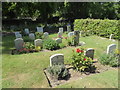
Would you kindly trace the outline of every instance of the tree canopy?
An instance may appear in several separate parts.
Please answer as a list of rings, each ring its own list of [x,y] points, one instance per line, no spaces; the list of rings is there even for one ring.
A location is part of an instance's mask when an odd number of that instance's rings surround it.
[[[57,16],[67,19],[82,18],[94,18],[107,19],[105,18],[112,19],[119,19],[120,17],[120,2],[3,2],[2,5],[2,17],[5,18],[10,19],[15,18],[19,19],[20,18],[30,18],[34,20],[38,19],[42,19],[43,21],[47,21],[47,19]]]

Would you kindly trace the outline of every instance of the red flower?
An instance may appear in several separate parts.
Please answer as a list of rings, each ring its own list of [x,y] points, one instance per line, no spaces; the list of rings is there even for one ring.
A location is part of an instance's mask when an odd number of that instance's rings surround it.
[[[76,50],[77,54],[78,53],[82,51],[79,49]]]
[[[82,59],[85,61],[86,59],[87,58]]]
[[[81,50],[81,54],[82,53],[85,51]]]

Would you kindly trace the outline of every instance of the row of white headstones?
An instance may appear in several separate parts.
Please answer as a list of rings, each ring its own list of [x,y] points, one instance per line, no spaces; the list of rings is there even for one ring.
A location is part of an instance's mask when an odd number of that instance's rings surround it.
[[[62,64],[64,64],[64,55],[62,54],[55,54],[51,56],[50,59],[50,66]],[[91,58],[92,59],[94,59],[94,51],[96,51],[92,48],[89,48],[85,51],[84,55]],[[116,49],[116,44],[110,44],[107,48],[107,54],[114,53]]]
[[[15,32],[16,39],[14,40],[15,44],[15,48],[18,50],[22,49],[23,47],[24,40],[22,38],[22,34],[19,33],[21,32]],[[42,46],[42,42],[43,44],[42,39],[36,39],[35,41],[35,34],[34,33],[30,33],[29,29],[27,28],[25,28],[24,31],[26,35],[29,35],[29,38],[32,40],[34,40],[34,45],[37,46]],[[58,38],[57,38],[54,40],[58,43],[62,43],[62,37],[61,39],[63,32],[63,27],[61,27],[60,29],[59,27]],[[44,34],[44,39],[50,38],[49,37],[49,33],[48,32],[44,32],[43,36]],[[37,32],[39,32],[43,33],[43,27],[37,27]],[[70,26],[69,26],[68,30],[69,29],[68,31],[70,31]]]

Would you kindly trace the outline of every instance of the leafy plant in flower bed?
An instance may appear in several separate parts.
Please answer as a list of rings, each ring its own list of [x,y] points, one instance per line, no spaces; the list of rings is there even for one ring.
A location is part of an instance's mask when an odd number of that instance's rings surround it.
[[[74,36],[70,36],[72,37],[67,38],[69,37],[65,37],[65,38],[67,42],[68,47],[69,46],[73,46],[73,40]]]
[[[23,47],[31,51],[34,49],[35,49],[35,47],[32,43],[28,42],[27,42],[25,43],[24,43]]]
[[[77,48],[75,52],[73,49],[73,54],[71,58],[72,60],[72,64],[74,68],[78,71],[85,72],[92,72],[90,73],[95,72],[96,68],[93,64],[93,60],[92,59],[85,56],[84,53],[84,49],[83,48],[81,49],[78,48],[78,50]]]
[[[118,61],[120,56],[120,54],[114,53],[110,53],[112,54],[105,54],[101,55],[99,59],[98,59],[100,63],[104,65],[108,65],[112,67],[116,67],[120,66],[120,62]]]
[[[42,39],[43,37],[43,33],[41,32],[35,32],[36,39]]]
[[[12,50],[12,54],[11,52],[12,55],[17,54],[30,53],[37,52],[41,50],[41,47],[40,46],[36,46],[36,47],[31,43],[29,42],[27,42],[23,44],[23,48],[19,50],[14,49],[16,50]]]
[[[69,74],[69,72],[64,65],[54,65],[52,66],[47,68],[47,70],[51,75],[52,76],[59,80],[62,79],[66,79]]]
[[[44,48],[50,50],[55,50],[60,48],[59,44],[54,40],[50,39],[46,39],[45,41],[44,39],[43,46]]]

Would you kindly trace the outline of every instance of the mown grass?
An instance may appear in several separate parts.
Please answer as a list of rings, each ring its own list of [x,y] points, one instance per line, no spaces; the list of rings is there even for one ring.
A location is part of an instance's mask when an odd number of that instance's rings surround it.
[[[116,70],[111,70],[98,74],[94,74],[96,75],[89,76],[85,78],[80,79],[82,78],[77,79],[79,80],[74,81],[61,85],[55,88],[118,88],[118,71]]]
[[[54,54],[59,53],[60,53],[64,54],[65,60],[65,64],[70,64],[71,62],[70,58],[72,53],[72,49],[78,48],[82,46],[74,47],[68,47],[54,51],[43,52],[39,52],[27,54],[13,55],[10,54],[11,51],[14,47],[14,41],[15,37],[13,36],[5,36],[7,37],[3,37],[2,44],[2,71],[3,69],[2,76],[2,87],[5,88],[44,88],[49,87],[49,85],[43,71],[43,69],[49,66],[49,57]],[[85,42],[87,44],[81,47],[88,48],[94,48],[95,50],[95,58],[98,58],[104,51],[105,53],[108,45],[113,43],[117,44],[117,41],[114,42],[107,39],[101,39],[100,37],[96,36],[91,36],[87,37],[81,37],[80,40]],[[91,83],[91,87],[92,87],[92,83],[94,83],[97,81],[94,81],[98,76],[99,77],[107,78],[101,80],[106,81],[106,79],[110,79],[105,77],[109,76],[107,77],[111,77],[111,75],[109,75],[111,72],[113,78],[117,78],[116,73],[115,71],[109,71],[104,74],[96,75],[96,77],[92,76],[88,78]],[[106,85],[108,88],[111,84],[111,87],[116,87],[116,86],[112,84],[117,84],[116,79],[113,79],[108,82],[110,82],[108,86],[106,83]],[[57,37],[57,34],[52,34],[51,33],[50,38]],[[96,86],[103,87],[100,85],[94,85],[93,87],[98,87]],[[66,40],[64,39],[63,38],[63,43],[66,44]],[[60,87],[67,87],[71,85],[72,85],[71,83],[70,85],[62,86]],[[74,87],[78,87],[78,86],[73,84],[73,86]],[[82,87],[85,86],[83,82]],[[81,82],[81,80],[77,81],[80,82]],[[103,83],[104,82],[99,82],[101,83]],[[66,36],[66,34],[63,35]],[[92,81],[93,78],[94,80]],[[104,75],[108,75],[106,76]],[[86,79],[87,81],[87,78]]]

